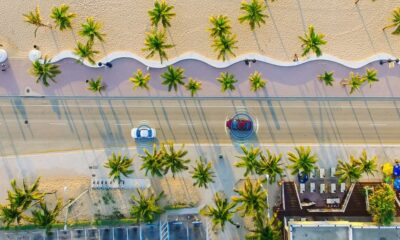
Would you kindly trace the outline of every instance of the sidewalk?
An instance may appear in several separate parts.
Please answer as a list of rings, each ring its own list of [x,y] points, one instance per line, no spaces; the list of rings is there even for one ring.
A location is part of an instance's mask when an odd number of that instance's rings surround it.
[[[396,65],[394,69],[389,69],[387,64],[381,65],[375,62],[356,70],[344,66],[337,63],[321,60],[304,63],[296,66],[282,67],[261,62],[251,63],[250,67],[243,62],[236,63],[224,69],[217,69],[197,60],[184,60],[174,64],[185,69],[186,83],[189,77],[202,81],[202,88],[198,93],[198,97],[221,97],[225,96],[238,97],[349,97],[348,90],[339,84],[342,79],[348,76],[350,71],[354,71],[363,74],[366,68],[374,68],[378,70],[379,82],[374,84],[371,88],[365,83],[360,92],[356,92],[350,97],[400,97],[400,91],[395,91],[400,88],[400,68]],[[56,79],[58,83],[51,83],[47,88],[35,83],[35,79],[28,74],[32,63],[27,59],[9,59],[10,68],[5,72],[0,72],[0,96],[24,96],[26,87],[30,87],[34,94],[49,96],[101,96],[88,91],[85,79],[96,78],[101,75],[107,88],[102,95],[113,97],[163,97],[190,96],[190,94],[184,87],[180,87],[177,92],[168,92],[167,87],[161,84],[162,80],[160,76],[166,69],[149,68],[151,79],[149,83],[150,91],[139,89],[133,90],[133,84],[128,80],[138,68],[146,73],[147,66],[135,60],[126,58],[113,61],[112,69],[100,68],[91,68],[77,63],[72,59],[66,59],[59,62],[62,72]],[[236,85],[236,91],[221,93],[219,83],[216,79],[222,71],[233,73],[239,81]],[[248,76],[256,70],[262,73],[263,78],[268,80],[265,90],[261,90],[256,93],[250,91]],[[335,82],[332,87],[327,87],[316,78],[325,71],[334,71]]]
[[[0,190],[0,203],[4,202],[6,195],[6,190],[10,188],[9,183],[11,179],[34,178],[41,176],[48,179],[54,178],[55,179],[65,177],[90,177],[93,173],[98,177],[106,176],[108,172],[103,166],[109,153],[113,151],[127,153],[134,158],[133,168],[135,171],[132,176],[138,178],[144,178],[144,172],[140,170],[141,162],[137,154],[142,154],[142,150],[139,150],[134,147],[127,149],[106,149],[64,152],[40,154],[0,157]],[[245,178],[243,177],[244,169],[234,168],[234,164],[237,160],[236,156],[243,154],[238,146],[230,145],[197,145],[189,144],[185,146],[188,151],[187,158],[191,159],[190,171],[200,155],[208,161],[212,162],[216,177],[215,182],[208,190],[199,189],[201,197],[199,204],[201,206],[212,203],[214,193],[218,191],[224,191],[227,197],[233,196],[237,181]],[[359,155],[363,149],[366,149],[369,156],[377,155],[379,160],[378,165],[379,169],[381,164],[388,161],[392,162],[400,155],[399,145],[338,145],[326,144],[324,145],[312,145],[312,151],[318,155],[318,161],[317,166],[327,169],[336,166],[338,159],[348,160],[349,154]],[[264,145],[260,146],[263,151],[268,148],[275,153],[282,153],[283,157],[282,162],[284,166],[288,165],[287,154],[288,151],[293,151],[295,146],[290,144],[283,145]],[[264,184],[268,191],[269,195],[269,203],[272,208],[280,199],[280,191],[277,184],[270,185]],[[234,226],[227,226],[227,230],[224,234],[231,236],[244,236],[245,232],[241,227],[238,231]],[[293,179],[289,171],[285,169],[286,179]],[[190,178],[190,175],[187,170],[182,176]],[[372,178],[381,179],[380,174],[375,174]],[[234,221],[243,224],[239,218],[235,217]],[[218,154],[222,154],[223,158],[219,159]]]
[[[18,179],[25,178],[35,178],[39,176],[52,178],[63,177],[89,177],[95,173],[97,177],[103,177],[107,176],[108,172],[103,166],[107,159],[109,153],[113,151],[118,152],[127,153],[134,158],[133,167],[135,171],[132,176],[138,178],[145,178],[144,172],[140,170],[141,162],[138,156],[143,151],[134,147],[127,149],[105,149],[37,154],[4,157],[0,157],[0,189],[4,190],[9,188],[9,181],[14,178]],[[225,145],[195,145],[189,144],[185,147],[188,151],[187,158],[191,159],[191,165],[195,165],[195,160],[201,156],[208,161],[211,161],[217,177],[215,182],[211,187],[209,192],[224,191],[228,195],[233,194],[233,189],[236,183],[243,178],[244,169],[240,169],[232,166],[237,160],[236,156],[242,155],[241,149],[237,146],[227,144]],[[398,145],[339,145],[327,144],[325,145],[311,145],[312,152],[317,154],[319,160],[317,165],[322,168],[328,169],[336,166],[338,159],[347,161],[349,154],[359,155],[364,148],[369,156],[377,155],[379,160],[378,166],[387,161],[393,162],[400,154],[400,149]],[[290,144],[280,145],[266,145],[264,144],[260,146],[262,150],[269,149],[275,153],[283,153],[282,163],[288,166],[287,152],[294,150],[295,145]],[[6,196],[6,191],[0,191],[0,202],[3,202]],[[205,204],[211,201],[208,195],[200,204]],[[289,171],[285,170],[288,179],[293,179]],[[189,172],[184,172],[184,177],[190,177]],[[222,154],[223,159],[218,158],[218,154]],[[374,178],[380,178],[380,174],[376,174]],[[269,193],[275,194],[273,190]],[[273,202],[273,197],[269,200]]]

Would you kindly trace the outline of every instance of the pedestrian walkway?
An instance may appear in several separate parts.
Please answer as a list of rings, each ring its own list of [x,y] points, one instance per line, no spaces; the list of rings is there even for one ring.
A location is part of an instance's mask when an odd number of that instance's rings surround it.
[[[223,96],[238,97],[363,97],[400,97],[400,92],[392,89],[400,89],[400,68],[389,69],[387,65],[380,65],[378,61],[371,63],[367,67],[377,69],[380,81],[369,87],[367,83],[362,86],[359,92],[349,95],[348,90],[339,83],[343,78],[347,78],[351,71],[364,74],[366,67],[355,70],[333,62],[318,60],[294,66],[278,66],[258,61],[247,66],[244,61],[232,65],[226,68],[218,69],[195,60],[184,60],[174,64],[184,68],[186,78],[192,77],[202,82],[201,90],[195,96],[202,97],[219,97]],[[173,91],[168,92],[167,87],[161,84],[162,80],[160,76],[166,69],[148,68],[138,61],[133,59],[120,59],[114,62],[112,68],[103,68],[95,69],[79,64],[73,59],[66,59],[58,62],[62,72],[56,79],[57,83],[51,83],[49,87],[44,87],[40,84],[27,72],[32,63],[27,59],[10,59],[10,67],[4,72],[0,72],[0,96],[77,96],[130,97],[169,97],[173,96],[184,97],[190,97],[190,92],[186,90],[184,86],[180,86],[177,92]],[[149,90],[143,89],[133,89],[133,83],[128,80],[138,68],[151,75]],[[234,74],[237,80],[235,91],[222,93],[220,83],[216,80],[222,71]],[[255,71],[259,71],[268,82],[264,90],[256,92],[251,92],[248,77]],[[97,77],[102,76],[106,88],[102,95],[95,94],[88,90],[86,80]],[[326,86],[316,78],[325,71],[333,71],[335,80],[332,86]]]

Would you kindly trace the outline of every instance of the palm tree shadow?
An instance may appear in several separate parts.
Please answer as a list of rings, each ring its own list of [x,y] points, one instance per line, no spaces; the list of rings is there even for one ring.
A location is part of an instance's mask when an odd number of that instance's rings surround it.
[[[367,28],[364,18],[358,5],[356,5],[357,12],[359,15],[365,31],[368,37],[370,43],[373,50],[374,51],[376,51],[376,49],[373,42],[372,38]]]
[[[285,46],[283,42],[283,41],[282,37],[278,29],[275,19],[269,6],[269,4],[267,0],[264,0],[267,7],[268,13],[275,30],[278,36],[279,40],[280,43],[287,59],[290,59],[289,55]]]
[[[72,28],[71,30],[71,34],[73,38],[75,43],[77,42],[77,40],[75,32]]]
[[[178,56],[178,51],[176,47],[176,45],[170,30],[169,29],[168,27],[167,29],[166,29],[173,45],[173,48],[175,51],[176,56]]]
[[[105,46],[103,42],[100,42],[101,47],[104,53],[104,57],[107,56],[107,52]]]
[[[51,35],[56,47],[58,53],[59,51],[60,53],[60,48],[58,42],[58,41],[54,32],[53,29],[50,29]]]
[[[258,49],[261,53],[264,53],[264,51],[261,47],[258,37],[255,31],[252,31],[253,36],[256,42]]]
[[[297,6],[298,4],[298,9],[300,10],[300,14],[303,28],[303,31],[306,32],[307,28],[304,17],[303,12],[300,1],[298,0],[296,0]]]
[[[394,50],[391,44],[391,42],[390,42],[386,31],[383,31],[386,42],[388,45],[390,49],[391,53],[391,54],[395,55]]]

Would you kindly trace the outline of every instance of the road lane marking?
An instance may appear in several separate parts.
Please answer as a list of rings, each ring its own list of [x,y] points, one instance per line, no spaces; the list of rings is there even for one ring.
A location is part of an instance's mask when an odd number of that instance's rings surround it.
[[[386,126],[389,124],[383,123],[370,123],[367,125],[374,126]]]
[[[68,124],[64,122],[52,122],[48,124],[51,125],[63,125],[64,126]]]
[[[133,125],[130,123],[116,123],[112,125],[119,126],[124,126]]]
[[[189,126],[194,126],[199,124],[196,123],[181,123],[178,125]]]

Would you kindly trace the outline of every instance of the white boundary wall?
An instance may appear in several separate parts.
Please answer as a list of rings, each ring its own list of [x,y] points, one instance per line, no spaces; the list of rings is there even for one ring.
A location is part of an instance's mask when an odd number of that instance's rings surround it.
[[[344,60],[331,55],[324,55],[320,57],[310,57],[304,60],[300,60],[296,62],[281,61],[262,55],[256,53],[252,53],[241,55],[233,59],[225,61],[220,61],[208,58],[202,55],[192,52],[188,52],[170,60],[166,61],[161,64],[159,61],[149,60],[127,51],[118,51],[110,54],[98,61],[104,63],[123,58],[128,58],[136,60],[151,68],[162,68],[175,63],[185,60],[198,60],[216,68],[225,68],[247,59],[252,59],[278,66],[285,66],[287,67],[300,65],[309,62],[322,60],[335,62],[347,67],[354,69],[360,68],[372,62],[381,60],[396,59],[396,57],[390,54],[384,53],[379,53],[363,60],[353,61]],[[52,57],[52,62],[57,62],[67,58],[70,58],[78,60],[80,58],[70,50],[65,50]],[[100,66],[91,64],[84,60],[83,64],[90,67],[97,68]]]
[[[293,239],[293,235],[292,233],[295,228],[336,228],[334,227],[341,228],[348,228],[348,240],[353,240],[353,229],[400,229],[400,222],[395,222],[390,226],[382,226],[374,225],[374,223],[370,222],[359,222],[337,221],[290,221],[288,222],[289,238],[291,240],[295,240]]]

